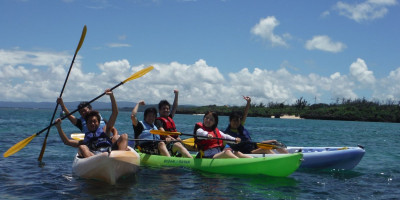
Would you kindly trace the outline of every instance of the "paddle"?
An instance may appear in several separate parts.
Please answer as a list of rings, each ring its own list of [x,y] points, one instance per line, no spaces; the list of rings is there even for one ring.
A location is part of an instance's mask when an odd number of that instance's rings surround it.
[[[86,25],[85,25],[82,32],[81,37],[74,55],[71,63],[65,80],[59,97],[61,98],[66,85],[68,79],[76,56],[82,45],[86,35],[87,29]],[[48,136],[50,131],[50,127],[47,131],[45,138],[43,142],[42,148],[40,154],[38,158],[38,161],[41,162],[43,157],[44,152],[46,147],[47,139]],[[59,104],[57,102],[55,109],[54,109],[52,117],[50,121],[50,125],[53,121]]]
[[[73,139],[78,141],[83,140],[84,140],[85,134],[83,133],[72,133],[71,132],[70,137]],[[162,142],[160,141],[166,141],[164,140],[160,140],[144,139],[129,139],[129,141],[158,141]],[[173,142],[178,142],[176,141],[170,141]]]
[[[247,141],[244,143],[251,143],[256,144],[258,148],[267,149],[271,149],[286,148],[286,145],[285,145],[281,143],[267,143],[251,142],[247,142]],[[178,132],[173,132],[157,130],[150,130],[150,133],[154,134],[163,135],[183,135],[196,137],[195,136],[194,134],[189,134]],[[218,138],[209,138],[206,136],[196,136],[199,137],[209,139],[215,139],[220,140],[227,141],[231,143],[235,143],[236,141],[234,140]],[[189,144],[189,141],[188,142]]]
[[[7,150],[2,156],[7,157],[14,154],[23,148],[34,138],[38,135],[39,135],[46,130],[52,126],[56,124],[54,122],[48,126],[40,131],[25,139],[19,142]],[[144,75],[150,71],[155,67],[151,66],[150,66],[137,72],[122,82],[110,89],[111,91],[123,84],[134,79],[136,79]],[[84,105],[82,106],[84,107],[88,105],[101,97],[105,95],[105,92],[88,102]],[[62,120],[66,118],[79,110],[80,109],[76,109],[63,117],[60,119]]]

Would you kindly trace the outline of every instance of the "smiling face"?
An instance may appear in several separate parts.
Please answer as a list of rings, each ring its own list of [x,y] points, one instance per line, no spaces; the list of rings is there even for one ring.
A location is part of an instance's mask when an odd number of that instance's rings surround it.
[[[153,124],[156,118],[156,114],[154,113],[148,113],[145,118],[146,123],[151,124]]]
[[[203,120],[203,123],[205,127],[210,128],[212,128],[215,123],[215,119],[213,115],[211,114],[213,113],[210,113],[206,115],[205,116]]]
[[[82,117],[85,118],[87,114],[90,110],[88,107],[84,107],[84,108],[79,109],[79,112]]]
[[[87,119],[87,123],[86,125],[89,131],[91,132],[95,132],[99,127],[100,123],[97,117],[95,116],[91,116]]]
[[[159,113],[161,117],[168,117],[170,113],[170,106],[168,105],[164,105],[159,109]]]

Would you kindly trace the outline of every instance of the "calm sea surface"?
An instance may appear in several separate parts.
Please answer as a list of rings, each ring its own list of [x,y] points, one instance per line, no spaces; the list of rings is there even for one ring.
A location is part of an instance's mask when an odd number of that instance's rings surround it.
[[[241,176],[212,174],[181,168],[160,168],[142,167],[137,174],[122,179],[114,186],[107,185],[97,181],[80,179],[72,175],[72,161],[77,149],[64,145],[53,127],[48,138],[46,150],[43,158],[44,166],[40,166],[37,160],[45,137],[45,132],[33,139],[27,146],[17,153],[7,158],[0,157],[0,199],[216,199],[371,199],[400,199],[400,124],[384,123],[332,121],[255,118],[249,117],[246,122],[246,126],[252,134],[254,141],[259,141],[267,139],[276,139],[290,146],[355,146],[359,144],[365,146],[366,154],[357,167],[350,171],[297,171],[288,177],[284,178],[276,178],[265,176]],[[13,145],[47,126],[53,111],[44,109],[22,109],[2,108],[0,112],[0,149],[2,154]],[[175,120],[178,130],[187,133],[192,133],[193,125],[197,122],[202,120],[202,116],[196,115],[176,115]],[[133,138],[133,132],[130,120],[130,112],[120,112],[116,126],[120,133],[127,133]],[[68,122],[64,121],[62,125],[66,133],[80,132]],[[228,117],[220,117],[219,129],[224,130],[228,122]],[[108,118],[110,112],[102,112],[103,117]]]

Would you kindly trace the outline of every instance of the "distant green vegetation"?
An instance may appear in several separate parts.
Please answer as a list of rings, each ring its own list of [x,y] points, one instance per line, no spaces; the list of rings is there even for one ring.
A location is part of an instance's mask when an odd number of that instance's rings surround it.
[[[308,102],[301,97],[293,105],[287,105],[283,103],[273,103],[271,102],[267,104],[259,103],[261,104],[252,104],[248,116],[257,117],[269,117],[273,116],[277,118],[284,115],[295,115],[307,119],[337,120],[356,121],[383,122],[400,122],[400,102],[388,101],[386,103],[374,102],[368,101],[364,99],[357,99],[353,100],[347,99],[337,99],[336,103],[328,104],[322,104],[324,103],[310,105]],[[193,107],[178,107],[177,113],[184,114],[204,114],[206,111],[211,110],[216,112],[220,115],[228,115],[233,111],[244,111],[244,106],[225,106],[207,105],[209,106]]]

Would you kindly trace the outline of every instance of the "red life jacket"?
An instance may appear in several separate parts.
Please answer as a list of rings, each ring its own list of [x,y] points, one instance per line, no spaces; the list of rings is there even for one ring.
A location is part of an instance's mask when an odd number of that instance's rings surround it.
[[[158,120],[162,121],[164,130],[167,131],[173,132],[177,132],[175,124],[173,120],[169,115],[167,118],[161,117],[155,118]],[[179,136],[177,135],[170,135],[170,136],[175,138],[175,139]],[[160,136],[160,137],[163,141],[165,138],[165,136]]]
[[[222,140],[212,139],[201,139],[196,137],[197,134],[196,133],[197,129],[202,128],[203,130],[208,132],[208,134],[212,134],[214,138],[215,137],[218,138],[222,138],[218,128],[215,128],[215,130],[211,130],[211,129],[204,126],[202,122],[197,122],[199,123],[196,123],[194,131],[195,139],[195,144],[196,144],[198,149],[201,150],[205,151],[205,150],[218,147],[223,148],[223,142]]]

